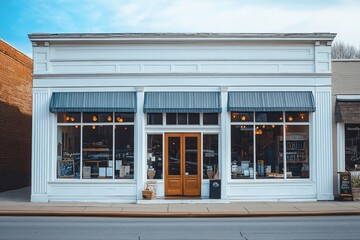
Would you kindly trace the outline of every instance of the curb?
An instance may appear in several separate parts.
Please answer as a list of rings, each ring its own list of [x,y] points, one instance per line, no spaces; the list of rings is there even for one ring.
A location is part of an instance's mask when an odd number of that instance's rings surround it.
[[[305,211],[297,212],[293,211],[283,212],[258,212],[254,213],[224,212],[211,213],[187,212],[112,212],[90,211],[86,212],[82,211],[15,211],[17,210],[11,211],[0,211],[0,216],[57,216],[68,217],[72,216],[77,217],[111,217],[134,218],[202,218],[228,218],[235,217],[239,218],[250,217],[271,217],[310,216],[319,216],[356,215],[360,215],[360,211]]]

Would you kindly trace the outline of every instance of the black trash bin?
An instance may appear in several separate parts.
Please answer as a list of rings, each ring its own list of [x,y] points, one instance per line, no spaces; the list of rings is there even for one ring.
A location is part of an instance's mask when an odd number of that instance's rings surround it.
[[[210,180],[210,181],[209,198],[212,199],[221,199],[221,180],[219,179],[215,179],[217,180]]]

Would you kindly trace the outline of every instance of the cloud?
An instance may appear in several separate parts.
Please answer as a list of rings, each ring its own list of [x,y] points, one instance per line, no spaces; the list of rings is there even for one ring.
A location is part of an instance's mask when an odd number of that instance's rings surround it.
[[[360,1],[352,0],[320,0],[316,1],[310,0],[295,1],[273,0],[143,0],[54,0],[50,1],[44,0],[33,0],[31,5],[32,19],[37,22],[40,31],[55,32],[241,32],[337,32],[339,39],[351,44],[360,46],[360,33],[356,25],[360,20]]]
[[[139,0],[131,1],[105,1],[97,2],[110,14],[106,17],[109,23],[102,28],[118,32],[236,32],[337,32],[340,39],[352,44],[360,45],[360,32],[356,30],[355,23],[360,23],[360,5],[359,1],[350,0],[344,1],[319,1],[315,4],[311,1],[306,0],[289,4],[289,1],[282,1],[278,0],[272,1],[249,1],[229,0],[225,1],[199,0],[162,0],[154,1],[150,0],[146,1]]]

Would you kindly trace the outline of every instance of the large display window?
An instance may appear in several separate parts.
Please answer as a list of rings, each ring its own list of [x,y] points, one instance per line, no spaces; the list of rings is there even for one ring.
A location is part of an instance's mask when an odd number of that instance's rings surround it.
[[[360,169],[360,125],[358,124],[346,124],[345,127],[345,169],[348,171],[355,171],[355,170],[359,171]]]
[[[232,179],[290,179],[309,178],[309,112],[231,112],[231,173]]]
[[[218,141],[218,135],[216,134],[204,134],[203,137],[203,179],[218,179],[219,177],[219,154],[218,150],[219,146]]]
[[[57,178],[88,179],[134,179],[134,113],[107,113],[58,113],[58,120],[57,149]]]
[[[163,177],[163,135],[161,134],[148,134],[147,137],[147,173],[148,179],[162,179]]]

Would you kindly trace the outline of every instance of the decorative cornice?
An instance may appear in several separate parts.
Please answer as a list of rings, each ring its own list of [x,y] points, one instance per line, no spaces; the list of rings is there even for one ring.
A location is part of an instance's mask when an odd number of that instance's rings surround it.
[[[34,42],[41,41],[68,42],[82,41],[91,42],[109,42],[107,41],[125,42],[129,41],[134,42],[172,42],[176,41],[185,42],[193,41],[195,42],[200,41],[204,42],[209,41],[313,41],[333,41],[337,33],[34,33],[28,35],[30,41]]]
[[[260,77],[272,77],[270,78],[277,77],[281,78],[284,77],[292,77],[296,78],[303,77],[311,77],[316,78],[331,77],[331,73],[112,73],[90,74],[86,74],[79,73],[81,74],[33,74],[33,79],[40,79],[73,78],[93,78],[91,79],[100,78],[109,78],[118,77],[122,78],[137,77],[194,77],[210,77],[208,78],[217,77],[234,77],[232,78],[241,77],[247,77],[251,78]]]

